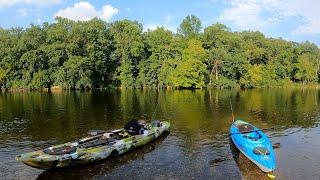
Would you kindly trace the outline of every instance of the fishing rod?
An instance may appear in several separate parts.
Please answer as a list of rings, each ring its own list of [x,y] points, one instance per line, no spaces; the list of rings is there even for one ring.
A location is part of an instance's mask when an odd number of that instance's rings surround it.
[[[233,121],[234,123],[235,119],[232,105],[231,100],[230,98],[230,106],[232,114]]]
[[[157,102],[156,107],[151,117],[151,120],[154,119],[158,109],[159,101],[158,99]]]

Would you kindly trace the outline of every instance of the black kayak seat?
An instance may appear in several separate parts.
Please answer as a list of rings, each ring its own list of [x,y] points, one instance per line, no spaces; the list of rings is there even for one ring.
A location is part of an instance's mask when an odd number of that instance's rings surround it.
[[[143,133],[144,129],[144,125],[142,125],[142,124],[137,121],[139,120],[133,119],[129,121],[124,127],[125,130],[131,135],[139,135]]]
[[[257,155],[270,155],[270,152],[267,148],[263,147],[257,147],[253,149],[253,153]]]

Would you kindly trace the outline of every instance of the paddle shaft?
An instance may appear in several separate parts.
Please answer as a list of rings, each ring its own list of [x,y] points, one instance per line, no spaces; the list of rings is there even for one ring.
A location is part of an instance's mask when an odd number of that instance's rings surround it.
[[[270,128],[268,128],[255,130],[242,132],[236,133],[230,133],[230,135],[235,134],[244,134],[254,132],[266,130],[274,129],[274,127]]]
[[[261,129],[250,131],[239,133],[229,133],[229,135],[236,134],[244,134],[254,132],[266,130],[274,129],[274,127],[270,128]],[[278,148],[280,148],[280,143],[276,143],[271,146],[275,149]]]
[[[84,138],[78,141],[79,145],[80,144],[90,141],[94,140],[103,136],[104,133],[112,133],[116,134],[120,133],[123,129],[116,129],[118,130],[103,131],[101,131],[101,133],[97,135],[90,137]]]

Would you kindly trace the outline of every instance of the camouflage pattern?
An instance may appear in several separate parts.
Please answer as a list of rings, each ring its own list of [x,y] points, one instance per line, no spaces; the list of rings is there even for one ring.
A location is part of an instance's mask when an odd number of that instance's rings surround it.
[[[76,142],[71,142],[51,147],[53,148],[57,148],[65,146],[76,147],[76,150],[72,152],[67,154],[53,155],[46,153],[42,150],[27,153],[23,154],[17,156],[16,159],[32,167],[42,169],[62,168],[65,167],[89,163],[105,159],[110,156],[122,154],[127,152],[133,149],[144,145],[156,139],[165,132],[169,130],[170,126],[170,122],[163,121],[159,127],[151,123],[146,125],[147,128],[144,134],[133,136],[128,135],[128,137],[120,140],[115,140],[114,144],[95,146],[97,147],[81,148],[78,143],[78,142],[90,139],[91,137],[87,137],[80,140]],[[124,129],[121,133],[126,133]]]

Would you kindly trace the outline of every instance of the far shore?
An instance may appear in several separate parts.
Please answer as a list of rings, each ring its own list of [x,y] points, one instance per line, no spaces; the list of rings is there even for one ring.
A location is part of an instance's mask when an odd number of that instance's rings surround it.
[[[160,88],[147,87],[139,88],[133,88],[113,87],[98,88],[84,89],[67,89],[63,88],[60,86],[54,86],[50,88],[46,88],[38,89],[34,90],[26,88],[3,88],[2,87],[1,92],[33,92],[37,91],[48,92],[52,92],[73,91],[85,91],[98,90],[102,90],[121,89],[119,90],[126,89],[147,90],[197,90],[200,88],[176,88],[172,87]],[[288,89],[286,88],[299,89],[320,89],[320,83],[300,84],[302,83],[293,83],[289,85],[280,86],[268,87],[263,87],[251,88],[254,89],[276,89],[280,88]],[[239,87],[231,88],[221,88],[209,87],[210,86],[202,88],[200,89],[215,89],[219,90],[228,89],[236,89],[251,90],[248,88],[243,88]]]

